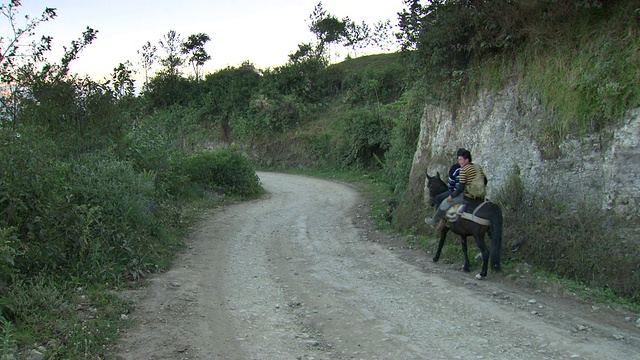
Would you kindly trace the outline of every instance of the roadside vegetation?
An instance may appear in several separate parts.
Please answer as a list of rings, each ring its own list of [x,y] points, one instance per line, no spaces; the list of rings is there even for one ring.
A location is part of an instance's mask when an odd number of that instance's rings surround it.
[[[286,64],[272,69],[257,69],[250,62],[204,74],[201,68],[210,57],[204,49],[208,34],[181,35],[172,29],[157,43],[141,44],[140,61],[145,80],[136,94],[131,61],[115,65],[111,79],[98,81],[70,73],[69,66],[98,34],[89,27],[55,64],[43,60],[51,39],[29,37],[41,22],[55,21],[56,9],[49,9],[0,41],[1,80],[0,146],[0,359],[25,358],[33,350],[49,358],[107,358],[121,327],[126,325],[128,306],[117,298],[114,290],[135,286],[148,274],[168,269],[186,231],[204,208],[260,196],[263,191],[254,168],[312,172],[362,183],[372,200],[372,216],[381,226],[412,234],[428,249],[436,245],[413,224],[399,221],[393,209],[403,200],[416,147],[425,99],[453,108],[478,89],[517,82],[539,96],[543,105],[558,115],[540,134],[550,149],[567,134],[590,134],[618,121],[625,110],[638,107],[640,76],[637,70],[640,6],[628,1],[409,1],[400,9],[397,36],[402,52],[356,57],[359,48],[389,41],[390,22],[370,25],[331,15],[319,3],[309,16],[316,43],[299,45]],[[512,183],[500,194],[500,205],[521,210],[506,217],[505,238],[529,237],[505,266],[526,262],[631,306],[640,304],[640,244],[611,230],[619,220],[599,211],[572,213],[557,202],[529,203],[533,197],[519,185],[516,171]],[[355,56],[331,64],[328,50],[332,44],[342,46]],[[4,21],[15,23],[21,1],[12,1],[1,8]],[[550,210],[561,220],[562,226],[536,227]],[[444,256],[458,257],[457,244]],[[572,238],[565,237],[567,227],[573,230]]]

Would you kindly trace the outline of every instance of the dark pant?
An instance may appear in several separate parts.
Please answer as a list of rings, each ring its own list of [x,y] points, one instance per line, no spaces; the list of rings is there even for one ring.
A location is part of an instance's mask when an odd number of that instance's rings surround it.
[[[437,195],[434,200],[434,205],[436,209],[439,208],[440,204],[452,193],[450,191],[446,191],[442,193]]]

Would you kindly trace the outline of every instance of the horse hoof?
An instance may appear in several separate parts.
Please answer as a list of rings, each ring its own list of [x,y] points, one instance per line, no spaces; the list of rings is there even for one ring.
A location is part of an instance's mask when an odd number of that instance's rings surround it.
[[[484,277],[480,274],[476,274],[475,277],[477,280],[482,280]]]
[[[431,260],[434,262],[438,262],[439,259],[435,257]]]
[[[461,269],[465,272],[469,272],[470,271],[469,267],[464,267]]]

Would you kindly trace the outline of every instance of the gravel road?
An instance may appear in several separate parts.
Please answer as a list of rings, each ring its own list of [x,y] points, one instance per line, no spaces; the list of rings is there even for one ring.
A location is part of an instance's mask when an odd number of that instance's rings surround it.
[[[376,231],[367,216],[367,207],[356,191],[347,185],[308,177],[260,172],[260,177],[268,193],[260,199],[215,209],[206,214],[187,240],[187,250],[178,256],[171,271],[149,278],[147,286],[122,293],[136,304],[131,316],[134,326],[124,332],[115,357],[121,359],[503,359],[640,359],[640,331],[637,314],[579,301],[569,294],[523,288],[501,274],[491,273],[483,280],[476,280],[473,273],[460,272],[461,264],[431,263],[431,255],[409,245],[406,237]]]

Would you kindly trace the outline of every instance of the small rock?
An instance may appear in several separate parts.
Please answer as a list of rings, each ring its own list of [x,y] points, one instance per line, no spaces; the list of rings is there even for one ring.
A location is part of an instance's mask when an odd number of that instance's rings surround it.
[[[579,325],[577,328],[578,331],[588,331],[589,329],[588,327],[583,325]]]
[[[40,360],[44,359],[44,357],[42,353],[34,349],[33,349],[29,352],[28,359],[31,360]]]
[[[617,334],[613,334],[613,337],[617,340],[624,340],[624,336],[622,335]]]
[[[633,320],[632,317],[628,316],[624,318],[624,321],[627,322],[631,322]]]
[[[537,300],[533,299],[531,299],[527,302],[530,304],[536,304],[537,302]]]

